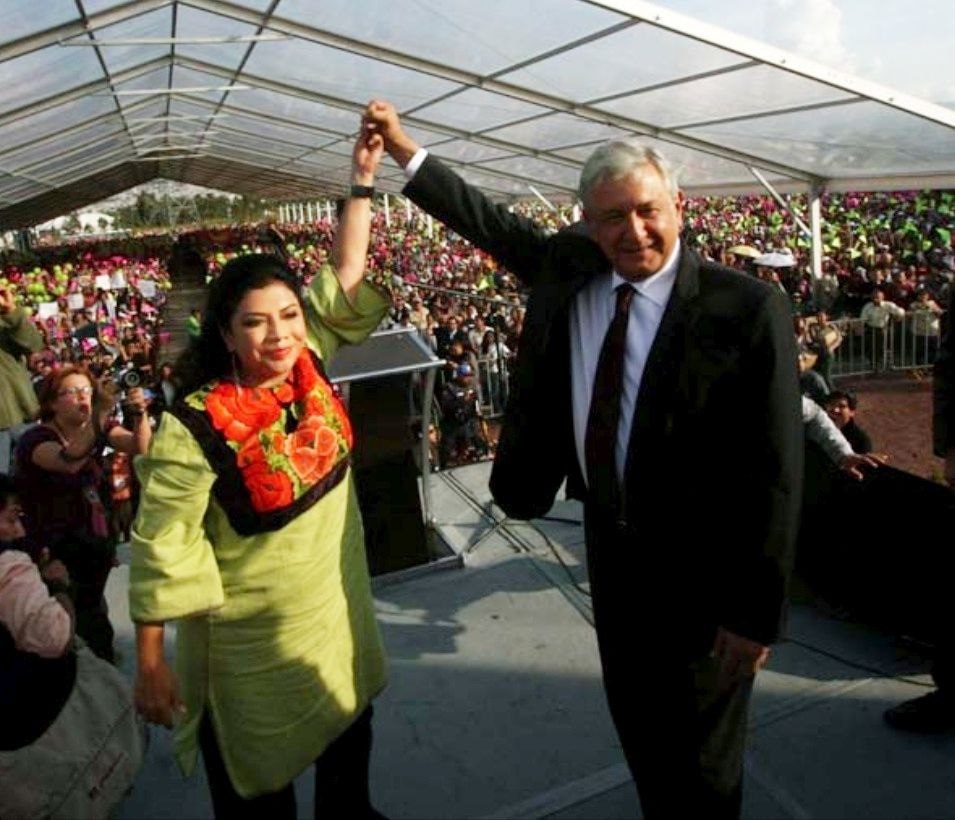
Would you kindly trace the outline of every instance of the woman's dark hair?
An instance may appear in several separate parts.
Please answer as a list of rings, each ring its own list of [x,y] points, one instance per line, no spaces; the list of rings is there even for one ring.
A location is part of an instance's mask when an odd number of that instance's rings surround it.
[[[494,328],[488,328],[483,335],[480,345],[480,351],[482,355],[486,355],[497,340],[496,338],[497,334]]]
[[[206,304],[202,314],[201,334],[181,356],[174,367],[174,373],[182,387],[182,395],[186,395],[211,380],[230,375],[233,370],[232,359],[221,333],[227,329],[238,306],[249,291],[263,288],[273,283],[280,283],[286,286],[302,305],[301,287],[297,278],[278,257],[267,254],[247,254],[232,259],[223,268],[220,275],[210,283]]]

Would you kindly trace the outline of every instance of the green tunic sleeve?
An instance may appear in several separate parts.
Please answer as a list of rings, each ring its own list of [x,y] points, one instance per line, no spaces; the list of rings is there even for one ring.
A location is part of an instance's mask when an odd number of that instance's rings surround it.
[[[211,469],[199,445],[178,419],[166,412],[146,454],[136,459],[136,471],[142,486],[140,506],[131,534],[130,613],[135,622],[160,622],[205,612],[221,607],[224,602],[223,586],[212,545],[206,535],[204,520],[216,475]]]
[[[40,350],[43,345],[43,338],[40,332],[22,308],[16,308],[6,314],[0,314],[0,346],[12,356],[17,357]]]
[[[326,263],[320,270],[312,282],[306,294],[307,319],[310,342],[317,350],[322,359],[328,362],[342,344],[359,344],[372,333],[387,312],[390,302],[387,292],[366,282],[362,283],[353,302],[348,299],[331,265]]]

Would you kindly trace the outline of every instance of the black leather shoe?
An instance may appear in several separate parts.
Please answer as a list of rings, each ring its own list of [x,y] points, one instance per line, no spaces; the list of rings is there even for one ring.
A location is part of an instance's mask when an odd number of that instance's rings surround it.
[[[938,691],[934,691],[925,695],[904,702],[885,711],[883,715],[886,722],[895,729],[923,733],[941,733],[955,731],[955,699]]]

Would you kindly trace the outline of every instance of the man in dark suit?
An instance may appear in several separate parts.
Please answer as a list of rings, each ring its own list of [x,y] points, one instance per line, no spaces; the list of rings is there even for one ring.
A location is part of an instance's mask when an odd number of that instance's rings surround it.
[[[384,136],[386,149],[411,179],[403,193],[494,257],[532,288],[491,482],[494,499],[509,516],[527,519],[545,514],[565,478],[569,496],[583,500],[589,576],[608,703],[647,816],[738,816],[745,728],[752,681],[778,636],[799,508],[803,441],[794,341],[786,298],[759,281],[705,261],[680,244],[683,199],[661,155],[629,141],[609,143],[596,151],[582,170],[580,192],[586,214],[586,228],[549,235],[533,223],[491,202],[409,139],[389,103],[371,102],[363,126]]]

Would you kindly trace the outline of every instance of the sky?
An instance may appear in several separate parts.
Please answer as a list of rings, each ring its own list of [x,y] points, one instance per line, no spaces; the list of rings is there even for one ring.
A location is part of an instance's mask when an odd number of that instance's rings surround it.
[[[655,4],[814,60],[824,64],[929,101],[955,107],[955,73],[952,69],[951,55],[955,33],[955,0],[651,0]]]

